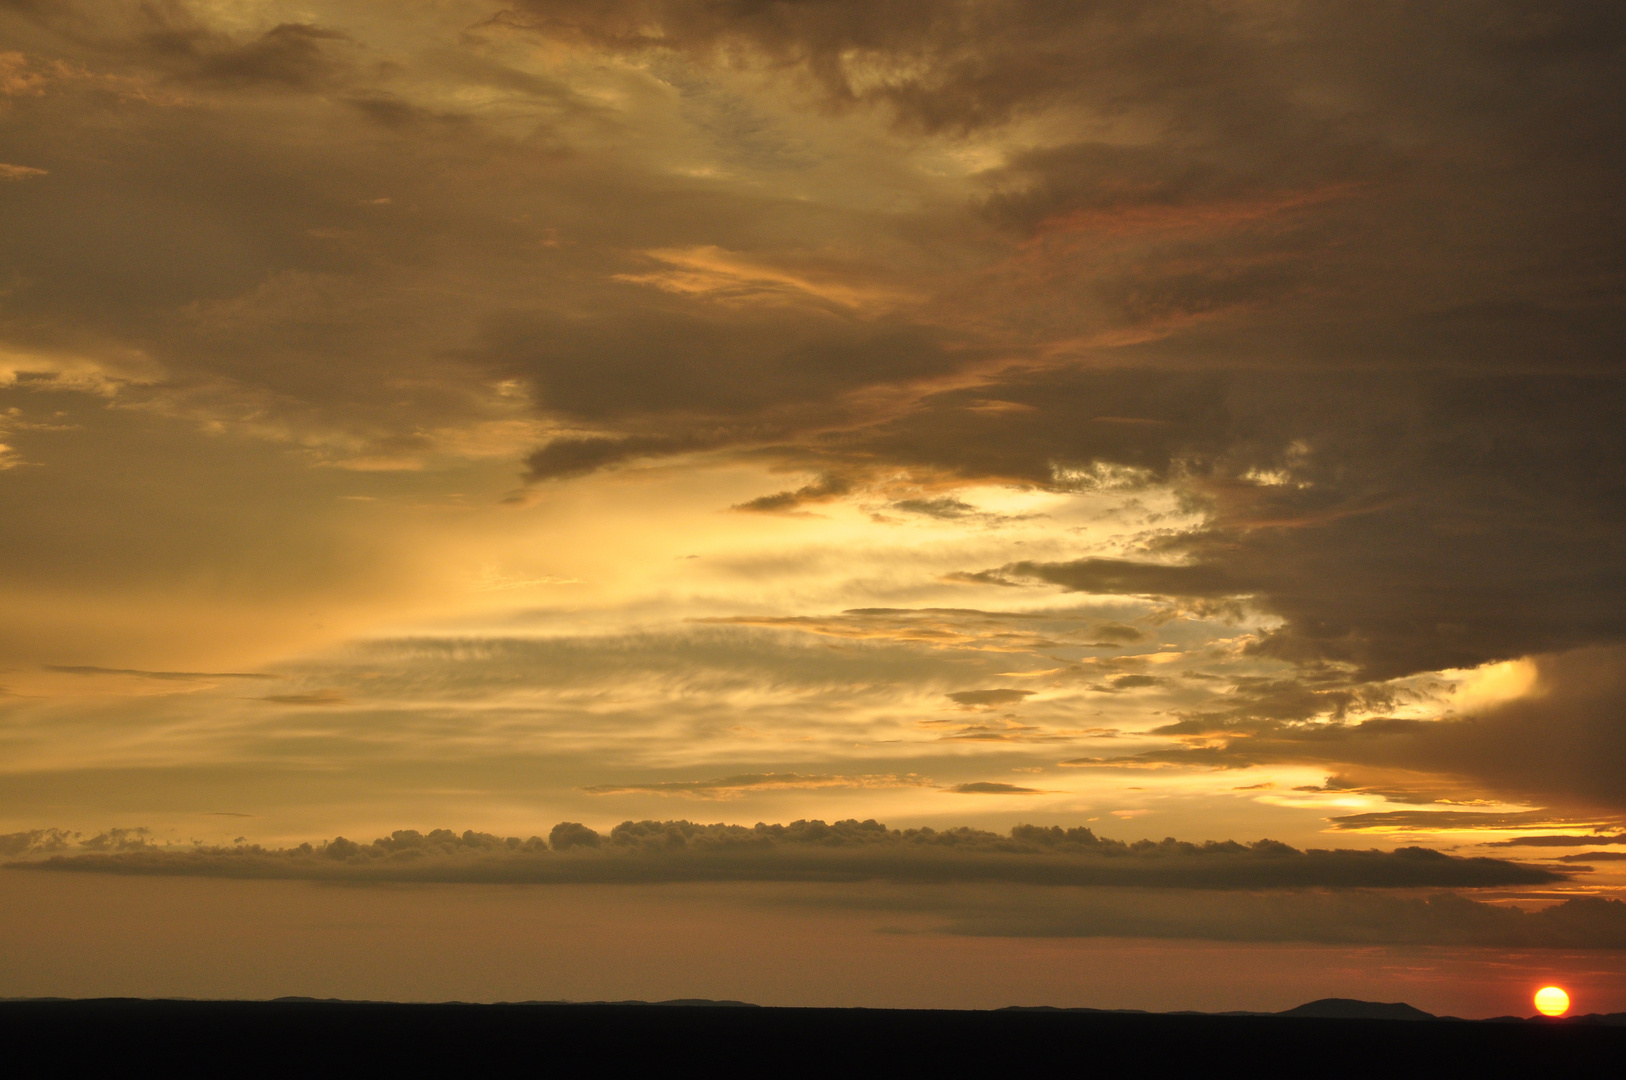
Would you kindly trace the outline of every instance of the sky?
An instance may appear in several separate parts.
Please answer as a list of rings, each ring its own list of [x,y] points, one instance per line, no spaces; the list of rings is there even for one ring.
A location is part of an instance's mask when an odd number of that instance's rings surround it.
[[[1582,1011],[1626,1011],[1626,212],[1626,18],[1615,4],[709,0],[0,0],[0,854],[1,996],[98,993],[423,999],[736,997],[770,1004],[1286,1008],[1314,996],[1376,997],[1464,1015],[1526,1013],[1535,987],[1559,979]]]

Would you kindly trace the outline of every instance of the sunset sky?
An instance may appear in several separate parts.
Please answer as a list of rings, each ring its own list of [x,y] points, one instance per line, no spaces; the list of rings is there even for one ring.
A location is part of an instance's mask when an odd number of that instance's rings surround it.
[[[1284,1008],[1319,995],[1399,1000],[1461,1015],[1529,1014],[1533,989],[1557,979],[1584,1013],[1626,1009],[1626,16],[1616,3],[925,0],[0,0],[0,857],[0,996],[100,993],[401,998],[744,998],[766,1004]]]

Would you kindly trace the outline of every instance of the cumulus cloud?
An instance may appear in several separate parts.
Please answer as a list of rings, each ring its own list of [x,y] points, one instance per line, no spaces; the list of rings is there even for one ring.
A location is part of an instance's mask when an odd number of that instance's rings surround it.
[[[971,828],[894,830],[872,821],[799,821],[786,825],[703,825],[682,821],[626,821],[605,834],[571,821],[555,826],[548,841],[467,832],[401,830],[365,845],[340,837],[323,844],[273,850],[257,846],[170,848],[125,834],[96,837],[68,855],[38,844],[23,850],[40,857],[8,864],[12,868],[109,873],[371,881],[441,881],[530,883],[724,881],[884,881],[926,883],[999,881],[1037,885],[1133,886],[1188,889],[1475,887],[1562,882],[1563,872],[1496,859],[1457,857],[1418,847],[1393,850],[1300,850],[1274,841],[1185,843],[1175,840],[1125,842],[1097,837],[1089,828],[1015,826],[1007,836]]]
[[[39,829],[0,835],[0,855],[11,857],[44,855],[66,850],[75,834],[59,829]]]

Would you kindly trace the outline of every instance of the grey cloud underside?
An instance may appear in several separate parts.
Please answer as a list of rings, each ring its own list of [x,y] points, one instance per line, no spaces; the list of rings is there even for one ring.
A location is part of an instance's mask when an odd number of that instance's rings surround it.
[[[56,834],[39,834],[41,858],[7,864],[13,868],[108,873],[323,880],[530,883],[762,881],[831,882],[883,881],[925,883],[994,881],[1033,884],[1225,889],[1474,887],[1561,882],[1563,873],[1497,859],[1456,857],[1425,849],[1301,851],[1272,841],[1188,844],[1171,839],[1130,844],[1096,837],[1090,830],[1018,826],[1007,836],[968,828],[891,830],[872,821],[817,822],[747,827],[671,821],[624,822],[605,837],[575,822],[556,825],[548,841],[436,830],[427,836],[407,830],[362,846],[341,837],[321,846],[166,849],[129,835],[88,852],[61,853]]]

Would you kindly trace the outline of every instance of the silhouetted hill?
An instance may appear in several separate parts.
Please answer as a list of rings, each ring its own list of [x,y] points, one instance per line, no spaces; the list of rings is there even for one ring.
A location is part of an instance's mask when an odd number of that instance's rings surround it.
[[[1310,1002],[1276,1014],[1280,1016],[1331,1019],[1399,1020],[1405,1021],[1434,1020],[1435,1016],[1405,1003],[1384,1003],[1342,998],[1326,998]]]
[[[1626,1054],[1626,1028],[1603,1022],[1480,1023],[1293,1014],[1234,1016],[1031,1009],[988,1011],[776,1008],[704,1004],[405,1004],[309,1001],[162,1001],[118,1000],[0,1002],[0,1028],[9,1074],[20,1076],[115,1075],[360,1077],[365,1076],[617,1076],[632,1072],[841,1076],[1051,1072],[1058,1061],[1074,1061],[1083,1072],[1154,1077],[1212,1071],[1217,1060],[1235,1070],[1301,1068],[1313,1061],[1318,1076],[1551,1074],[1614,1075]],[[1352,1001],[1367,1008],[1408,1009]]]

